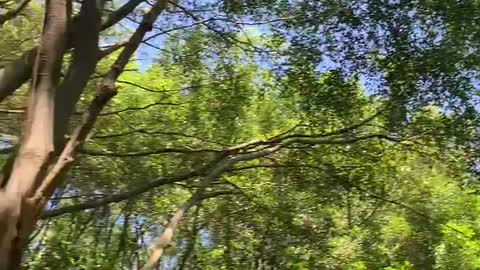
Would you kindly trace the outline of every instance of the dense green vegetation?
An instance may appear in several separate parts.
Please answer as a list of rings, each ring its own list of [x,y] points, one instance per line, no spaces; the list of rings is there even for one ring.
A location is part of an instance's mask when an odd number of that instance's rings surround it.
[[[183,206],[186,211],[175,230],[172,243],[167,244],[158,269],[280,269],[303,270],[324,269],[355,270],[370,269],[403,270],[409,269],[470,270],[480,269],[480,205],[478,173],[478,87],[480,60],[480,1],[470,0],[456,1],[442,0],[382,1],[373,0],[337,1],[231,0],[207,1],[187,0],[170,3],[116,81],[118,93],[100,113],[85,143],[80,142],[73,164],[62,175],[63,183],[57,187],[29,240],[23,263],[29,269],[140,269],[148,258],[149,246],[153,246]],[[42,31],[44,5],[33,0],[17,16],[2,23],[0,30],[0,95],[6,67],[39,42]],[[18,90],[0,103],[1,161],[4,167],[2,179],[5,183],[24,127],[30,83],[22,83]],[[110,52],[98,62],[70,118],[70,130],[60,137],[72,138],[92,100],[100,95],[96,89],[121,53],[122,48]],[[124,44],[154,2],[129,0],[141,4],[124,19],[99,35],[101,48],[107,51],[111,44]],[[60,74],[60,90],[68,77],[70,67],[75,65],[74,51],[66,50]],[[114,1],[105,3],[103,18],[124,4],[129,1]],[[0,1],[0,8],[13,10],[20,5],[10,1]],[[72,17],[77,15],[82,2],[74,1]]]

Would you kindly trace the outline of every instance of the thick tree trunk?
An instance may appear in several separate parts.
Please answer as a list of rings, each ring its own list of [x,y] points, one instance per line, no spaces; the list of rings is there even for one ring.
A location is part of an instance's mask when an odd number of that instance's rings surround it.
[[[100,60],[98,47],[99,33],[101,29],[101,13],[105,0],[96,0],[94,1],[86,1],[82,6],[78,16],[74,19],[70,43],[73,44],[73,58],[66,75],[64,79],[59,87],[55,96],[54,117],[54,147],[56,156],[60,153],[65,143],[65,135],[67,132],[69,120],[75,109],[75,106],[78,102],[92,73],[94,72],[97,62]],[[5,185],[10,176],[13,166],[13,162],[17,153],[12,153],[3,168],[0,178],[0,187]],[[5,98],[2,94],[7,94],[10,92],[2,90],[2,86],[12,89],[17,87],[2,83],[0,75],[0,101]],[[23,70],[32,68],[30,67],[19,67],[17,72],[12,74],[22,74]],[[10,80],[6,79],[6,82],[10,81],[12,82],[19,81],[14,79]],[[23,79],[28,80],[29,74]],[[30,54],[36,53],[36,48]],[[32,60],[35,57],[31,56]]]
[[[17,230],[13,233],[1,235],[3,245],[0,250],[0,256],[6,269],[16,269],[20,268],[22,252],[35,223],[36,208],[29,201],[41,178],[45,173],[53,146],[53,125],[55,89],[58,83],[65,45],[70,5],[66,0],[51,0],[46,3],[46,15],[44,29],[35,63],[32,86],[30,92],[27,117],[23,131],[23,136],[19,151],[14,163],[11,175],[5,187],[5,197],[9,198],[0,205],[0,213],[7,216],[0,216],[0,222],[4,228],[10,228],[14,223]]]
[[[0,221],[0,270],[4,270],[9,269],[10,261],[10,257],[8,257],[12,251],[12,240],[16,237],[17,233],[17,221],[20,216],[20,198],[11,194],[5,193],[4,191],[0,191],[0,217],[3,221]]]
[[[14,193],[18,193],[23,196],[27,196],[31,195],[38,183],[37,182],[42,173],[51,153],[53,150],[53,128],[55,91],[59,80],[61,65],[65,48],[66,35],[68,22],[68,8],[69,4],[64,0],[52,0],[47,3],[46,21],[33,76],[32,88],[30,92],[26,123],[24,127],[22,140],[18,155],[13,166],[13,170],[6,187],[7,192]]]
[[[64,145],[64,137],[67,132],[69,120],[75,109],[75,106],[78,102],[84,90],[91,75],[95,70],[96,65],[99,59],[98,41],[101,28],[101,14],[103,7],[104,0],[96,0],[94,1],[87,1],[83,4],[78,16],[75,18],[72,29],[72,40],[74,45],[73,59],[65,78],[59,88],[55,100],[54,136],[55,146],[55,152],[59,153]]]
[[[160,0],[155,3],[126,45],[98,88],[97,95],[86,112],[82,123],[72,135],[55,164],[48,170],[51,160],[51,155],[54,151],[54,134],[59,134],[64,132],[54,133],[55,90],[57,86],[66,43],[68,21],[71,4],[70,0],[48,0],[46,6],[46,20],[35,64],[27,114],[27,118],[19,151],[15,159],[10,177],[1,192],[0,211],[0,269],[20,269],[22,253],[41,211],[52,194],[61,183],[61,176],[73,159],[76,148],[84,143],[102,109],[116,93],[115,82],[142,41],[146,33],[152,29],[152,25],[167,4],[168,0]],[[75,93],[67,93],[64,98],[72,101],[66,113],[62,112],[60,124],[68,122],[68,117],[95,66],[98,58],[96,44],[99,32],[87,27],[98,27],[100,14],[96,1],[84,1],[78,20],[83,18],[86,29],[78,29],[78,38],[87,38],[87,46],[80,48],[81,44],[77,44],[72,67],[69,71],[62,87],[64,91],[75,89]],[[95,32],[93,34],[84,32],[83,30]]]

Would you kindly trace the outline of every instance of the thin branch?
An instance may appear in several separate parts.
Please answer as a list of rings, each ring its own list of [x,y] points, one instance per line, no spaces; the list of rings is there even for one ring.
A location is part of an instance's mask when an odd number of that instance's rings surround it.
[[[105,134],[97,135],[90,137],[93,139],[103,139],[116,138],[130,135],[134,134],[147,135],[159,135],[179,137],[190,138],[198,140],[204,142],[206,142],[219,145],[226,146],[226,145],[219,142],[214,141],[203,138],[198,136],[192,135],[187,134],[179,132],[175,132],[159,131],[160,130],[155,131],[151,131],[145,128],[136,128],[138,129],[134,129],[127,131],[118,133],[110,134]]]
[[[223,172],[238,169],[232,169],[233,165],[240,162],[252,160],[265,157],[278,151],[294,143],[321,144],[347,144],[369,139],[374,138],[383,138],[387,135],[379,134],[372,134],[360,137],[342,140],[323,140],[315,138],[308,140],[304,137],[298,138],[289,138],[282,141],[276,141],[272,144],[267,140],[256,145],[267,146],[256,151],[242,152],[252,145],[249,143],[242,144],[222,150],[198,149],[185,149],[165,150],[169,148],[157,150],[157,152],[162,153],[168,151],[184,153],[207,152],[217,152],[217,158],[209,164],[202,167],[196,170],[170,177],[162,177],[134,189],[116,194],[102,200],[96,200],[45,212],[43,218],[50,218],[62,215],[67,213],[71,213],[102,206],[111,203],[119,202],[124,200],[133,198],[160,186],[197,177],[205,176],[206,170],[215,166],[215,168],[208,178],[207,184],[209,184]],[[138,156],[138,153],[133,153],[115,154],[106,152],[99,155],[114,156],[122,155],[131,156]],[[199,188],[202,186],[207,186],[203,183]]]
[[[23,114],[25,113],[25,109],[0,109],[0,113],[11,114]]]
[[[141,157],[145,156],[162,154],[167,153],[179,153],[183,154],[204,153],[217,153],[222,152],[221,150],[209,149],[200,149],[178,148],[163,148],[159,149],[151,150],[140,152],[126,152],[122,153],[114,152],[97,151],[85,149],[79,149],[79,153],[86,155],[93,156],[121,157]]]
[[[118,84],[119,83],[130,85],[141,89],[149,92],[160,93],[175,92],[179,92],[179,90],[156,90],[149,87],[144,86],[133,82],[121,80],[117,80]]]
[[[186,180],[199,175],[200,173],[198,170],[185,173],[170,177],[161,177],[135,188],[131,188],[131,189],[127,191],[114,194],[103,199],[90,201],[60,208],[45,211],[41,218],[48,219],[60,216],[66,214],[79,212],[84,210],[93,209],[107,205],[113,203],[121,202],[127,200],[137,197],[137,196],[150,191],[158,187],[165,185],[174,183],[180,181]]]
[[[300,16],[291,16],[287,17],[282,17],[274,19],[262,21],[255,22],[251,22],[237,21],[231,19],[227,17],[215,17],[214,20],[218,21],[222,21],[227,22],[240,26],[240,25],[255,26],[261,25],[270,24],[278,22],[281,22],[293,20],[299,17]]]
[[[314,135],[300,135],[300,134],[296,137],[292,137],[285,141],[284,140],[284,144],[288,145],[295,144],[312,145],[331,144],[335,144],[339,145],[350,144],[360,141],[376,138],[377,139],[383,139],[388,141],[397,142],[401,142],[401,140],[384,134],[372,134],[356,137],[345,139],[319,139]]]
[[[118,50],[122,48],[128,44],[128,41],[122,41],[107,47],[99,52],[98,55],[99,59],[103,59],[105,57]]]
[[[98,198],[103,198],[109,196],[106,194],[98,194],[95,193],[91,194],[82,194],[78,195],[66,196],[54,197],[50,198],[51,201],[64,200],[68,200],[82,198],[88,197],[91,198],[100,197]]]
[[[468,239],[471,239],[471,237],[467,235],[463,232],[447,224],[420,211],[412,207],[398,201],[391,199],[389,199],[374,193],[372,193],[360,187],[349,182],[348,184],[365,194],[375,199],[399,206],[415,214],[433,222],[443,226],[455,232],[460,234]]]
[[[375,199],[399,206],[415,214],[424,218],[432,221],[458,233],[470,239],[470,237],[457,229],[418,210],[401,202],[391,199],[386,198],[382,196],[371,192],[355,184],[350,181],[344,181],[344,183]],[[301,168],[303,167],[315,169],[324,169],[316,166],[304,165],[293,165],[271,164],[262,164],[258,165],[253,165],[242,167],[234,168],[229,171],[237,171],[250,169],[261,168],[271,168],[271,169],[284,167],[287,168]],[[227,181],[225,182],[235,187],[239,190],[242,191],[241,187],[239,187],[231,182]]]
[[[107,112],[99,114],[99,116],[106,116],[123,113],[129,111],[139,111],[143,110],[156,106],[175,106],[182,105],[182,103],[161,102],[160,102],[156,102],[140,107],[135,107],[125,108],[120,110],[109,112]]]
[[[197,22],[199,22],[214,33],[228,44],[230,44],[235,46],[244,51],[263,52],[261,53],[265,52],[265,50],[258,48],[252,44],[238,40],[237,38],[230,36],[228,36],[224,33],[213,27],[208,24],[208,21],[204,22],[194,14],[189,11],[184,7],[174,2],[171,2],[171,4],[181,10],[188,16]],[[255,49],[252,50],[250,49],[246,49],[238,44],[242,44],[247,45]]]
[[[130,14],[137,6],[141,4],[145,0],[129,0],[129,1],[125,3],[125,4],[115,11],[110,14],[103,24],[102,29],[106,29],[109,28],[119,22]]]
[[[65,214],[78,212],[89,209],[92,209],[107,205],[111,203],[115,203],[134,198],[140,195],[150,191],[158,187],[169,184],[190,179],[195,177],[204,176],[209,168],[210,168],[219,162],[223,157],[221,155],[208,164],[194,170],[187,172],[178,174],[173,176],[161,177],[147,183],[141,184],[134,188],[130,188],[129,190],[115,194],[101,200],[95,200],[51,210],[45,211],[42,217],[43,219],[47,219],[63,215]]]
[[[295,137],[311,137],[311,138],[315,137],[319,138],[320,137],[329,137],[335,135],[339,135],[354,131],[365,125],[369,123],[382,114],[388,107],[383,108],[377,111],[377,112],[361,121],[357,123],[350,126],[345,127],[329,132],[315,135],[295,134],[287,134],[282,136],[278,136],[273,139],[279,140],[282,140]]]
[[[213,18],[209,18],[211,19],[208,19],[196,22],[189,25],[180,26],[165,30],[163,30],[160,32],[156,33],[153,35],[147,38],[142,42],[145,43],[159,36],[172,32],[189,28],[202,24],[203,24],[209,21],[213,20]]]
[[[4,25],[3,24],[9,20],[14,19],[28,4],[31,0],[23,0],[17,7],[16,9],[12,10],[10,10],[4,14],[0,14],[0,26]]]
[[[255,140],[232,147],[229,149],[231,150],[243,148],[249,149],[254,148],[261,145],[278,143],[285,140],[289,139],[293,139],[310,138],[312,139],[328,137],[335,135],[339,135],[353,131],[367,124],[380,115],[386,108],[385,108],[378,111],[371,116],[363,120],[356,124],[326,133],[314,134],[300,134],[298,133],[288,134],[292,131],[298,127],[298,124],[285,132],[283,132],[267,140]],[[388,139],[395,139],[387,136]]]

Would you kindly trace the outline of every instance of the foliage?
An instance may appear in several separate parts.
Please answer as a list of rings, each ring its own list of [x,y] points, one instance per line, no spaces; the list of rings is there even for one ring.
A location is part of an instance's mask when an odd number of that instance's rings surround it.
[[[220,195],[204,200],[188,212],[162,262],[163,269],[349,269],[353,270],[374,269],[396,270],[419,269],[480,269],[480,200],[478,193],[477,116],[479,27],[480,1],[340,1],[226,0],[215,3],[208,1],[178,1],[186,8],[173,7],[157,23],[151,35],[172,29],[168,36],[161,35],[145,42],[117,81],[118,94],[101,113],[88,142],[79,151],[76,161],[66,176],[66,183],[56,191],[29,244],[25,264],[31,269],[137,269],[143,265],[147,250],[167,224],[173,212],[201,186],[203,174],[153,185],[160,180],[208,167],[220,153],[239,147],[245,153],[267,149],[279,139],[300,138],[304,141],[287,145],[275,153],[236,164],[212,181],[206,191]],[[39,7],[33,6],[24,12],[35,14],[29,21],[21,16],[1,27],[0,61],[11,61],[32,45],[39,32]],[[22,90],[2,104],[2,133],[19,137],[25,99]],[[80,116],[95,95],[95,86],[120,53],[114,52],[100,61],[71,118],[71,129],[80,123]],[[48,218],[48,212],[102,199],[148,186],[145,191],[118,201]],[[118,26],[104,34],[102,42],[115,43],[129,35],[139,14],[132,13],[126,30]]]

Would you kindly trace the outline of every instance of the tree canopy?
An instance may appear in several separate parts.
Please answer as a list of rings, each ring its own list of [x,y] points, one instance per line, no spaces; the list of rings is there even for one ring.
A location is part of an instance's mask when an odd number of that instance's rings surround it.
[[[472,0],[338,0],[298,1],[274,0],[122,0],[46,0],[0,1],[0,167],[0,269],[243,269],[262,270],[365,269],[404,270],[408,269],[473,270],[480,268],[480,214],[478,145],[480,42],[480,1]]]

